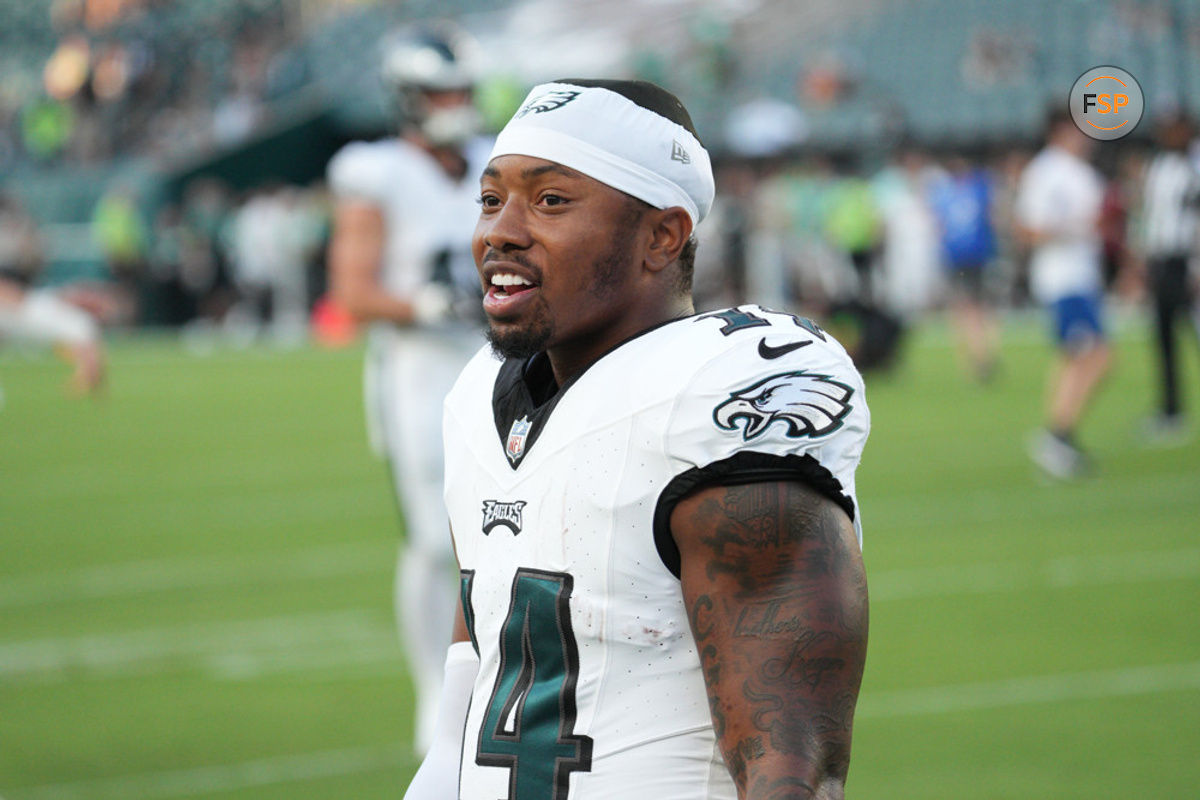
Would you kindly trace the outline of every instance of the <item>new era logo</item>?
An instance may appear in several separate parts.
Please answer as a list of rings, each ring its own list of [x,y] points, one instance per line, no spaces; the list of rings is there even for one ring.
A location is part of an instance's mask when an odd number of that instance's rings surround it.
[[[672,148],[671,159],[686,164],[691,164],[691,158],[688,153],[678,141],[673,141]]]

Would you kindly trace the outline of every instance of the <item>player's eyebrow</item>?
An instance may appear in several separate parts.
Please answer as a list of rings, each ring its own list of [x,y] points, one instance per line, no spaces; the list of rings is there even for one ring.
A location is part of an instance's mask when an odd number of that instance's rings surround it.
[[[570,178],[580,177],[579,173],[559,164],[553,162],[527,168],[521,171],[520,177],[526,181],[549,173],[555,173]],[[483,171],[483,176],[497,179],[500,178],[500,171],[489,164]]]
[[[554,162],[524,169],[521,174],[522,178],[528,179],[542,176],[543,174],[554,173],[559,174],[565,177],[573,178],[580,176],[577,172]]]

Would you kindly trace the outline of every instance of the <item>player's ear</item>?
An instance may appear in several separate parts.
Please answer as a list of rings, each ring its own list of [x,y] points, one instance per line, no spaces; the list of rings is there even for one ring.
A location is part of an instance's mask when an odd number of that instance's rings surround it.
[[[649,230],[649,239],[645,254],[645,267],[653,272],[658,272],[666,268],[677,259],[691,235],[693,227],[691,218],[683,208],[673,207],[665,209],[652,209],[647,212],[646,222]]]

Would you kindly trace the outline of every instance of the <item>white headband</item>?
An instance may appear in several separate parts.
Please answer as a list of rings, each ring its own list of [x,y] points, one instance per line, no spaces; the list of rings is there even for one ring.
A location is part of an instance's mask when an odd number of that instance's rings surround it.
[[[715,192],[709,155],[695,136],[684,127],[608,89],[549,82],[535,87],[510,121],[499,134],[489,160],[504,155],[523,155],[552,161],[578,171],[660,209],[678,206],[686,210],[695,226],[709,213]]]

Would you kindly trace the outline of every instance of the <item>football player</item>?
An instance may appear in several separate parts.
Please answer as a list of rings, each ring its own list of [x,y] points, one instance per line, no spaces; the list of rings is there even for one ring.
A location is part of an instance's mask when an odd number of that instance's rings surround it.
[[[73,371],[68,386],[75,393],[98,393],[104,384],[106,371],[104,351],[96,321],[89,313],[47,290],[27,290],[15,281],[0,277],[0,340],[7,338],[19,339],[55,347],[56,351],[73,365]]]
[[[445,403],[446,497],[461,575],[460,616],[447,658],[442,710],[433,746],[405,795],[410,800],[563,800],[842,797],[867,640],[867,598],[854,474],[870,427],[863,382],[843,348],[810,320],[749,305],[695,315],[691,297],[693,230],[710,209],[714,192],[710,160],[684,107],[667,91],[644,82],[568,79],[536,87],[499,136],[481,183],[481,211],[472,246],[484,289],[490,343],[469,362]]]
[[[475,69],[469,37],[455,27],[443,26],[417,31],[409,30],[387,40],[381,74],[399,113],[400,135],[378,141],[351,143],[336,154],[328,166],[329,183],[335,196],[335,218],[328,263],[332,296],[353,318],[370,325],[364,391],[372,447],[387,459],[406,528],[396,580],[396,608],[403,643],[415,684],[417,703],[416,748],[423,753],[431,728],[441,681],[442,661],[454,612],[453,593],[456,577],[442,498],[441,404],[459,370],[479,345],[478,281],[468,245],[477,214],[478,181],[492,142],[477,135],[480,119],[471,101]]]

